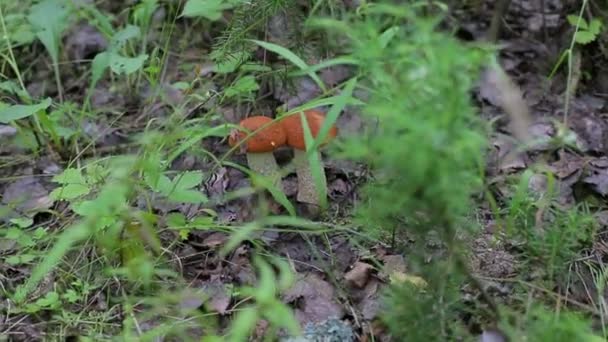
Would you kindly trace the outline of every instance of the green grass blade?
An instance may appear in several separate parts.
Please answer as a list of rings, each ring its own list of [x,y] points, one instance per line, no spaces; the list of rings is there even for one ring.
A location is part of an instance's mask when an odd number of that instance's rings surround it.
[[[59,237],[49,252],[45,256],[41,263],[36,266],[32,272],[31,276],[23,286],[17,288],[14,299],[17,302],[24,302],[27,296],[39,283],[61,260],[74,244],[87,238],[90,234],[90,230],[86,225],[81,223],[73,226],[65,230]]]
[[[306,64],[307,63],[288,49],[278,45],[272,43],[256,40],[250,40],[253,42],[270,51],[274,52],[278,54],[302,70],[308,70],[310,67]],[[316,73],[310,71],[306,74],[312,78],[322,91],[326,92],[327,90],[323,82]]]
[[[16,105],[10,106],[0,110],[0,123],[7,124],[13,121],[28,117],[38,112],[38,111],[47,109],[51,105],[52,101],[51,98],[47,98],[38,104],[30,105]]]
[[[352,94],[357,83],[357,78],[353,78],[349,80],[341,93],[336,99],[335,103],[327,114],[326,118],[314,142],[313,148],[317,149],[321,143],[325,141],[326,138],[329,133],[331,126],[335,124],[340,114],[346,106],[348,102],[352,97]]]
[[[315,141],[314,139],[306,118],[303,111],[299,113],[302,124],[307,151],[307,157],[319,200],[319,205],[323,211],[327,208],[327,186],[325,174],[321,159],[320,153],[310,147],[315,145]]]

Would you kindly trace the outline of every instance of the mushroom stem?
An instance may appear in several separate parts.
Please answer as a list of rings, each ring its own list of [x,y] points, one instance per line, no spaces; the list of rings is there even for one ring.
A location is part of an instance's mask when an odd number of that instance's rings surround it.
[[[296,172],[298,181],[298,185],[297,202],[319,205],[319,196],[320,192],[317,188],[314,179],[311,166],[307,157],[307,152],[304,150],[294,149],[294,159],[293,161],[296,168]],[[321,163],[321,175],[324,184],[326,180],[323,165]],[[318,157],[321,162],[320,151],[315,151],[314,153],[318,154]]]
[[[248,165],[250,169],[262,175],[271,179],[274,185],[278,190],[283,191],[280,170],[275,158],[272,152],[267,152],[263,153],[246,153],[247,161]]]

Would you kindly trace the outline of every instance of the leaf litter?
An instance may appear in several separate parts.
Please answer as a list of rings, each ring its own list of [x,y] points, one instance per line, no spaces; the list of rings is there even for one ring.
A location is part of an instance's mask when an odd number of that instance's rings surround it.
[[[605,102],[604,98],[584,94],[573,99],[573,112],[568,123],[581,143],[582,153],[564,149],[555,152],[549,141],[556,137],[559,129],[552,122],[563,119],[559,109],[563,104],[557,93],[543,86],[544,79],[539,76],[544,67],[539,60],[549,60],[554,42],[537,43],[531,40],[545,29],[562,30],[558,14],[548,14],[544,18],[537,13],[536,1],[513,1],[514,9],[508,17],[511,31],[504,37],[500,63],[520,87],[525,104],[530,107],[531,119],[524,128],[532,139],[541,142],[528,149],[520,149],[518,133],[503,116],[504,94],[494,86],[496,80],[486,73],[476,94],[484,118],[500,118],[496,122],[499,133],[492,137],[488,167],[497,187],[506,188],[504,175],[519,174],[538,162],[548,160],[548,168],[557,177],[560,203],[576,204],[574,187],[586,185],[594,195],[608,196],[608,163],[605,155],[608,148],[608,127],[604,114]],[[309,242],[294,234],[282,233],[267,236],[267,245],[293,261],[298,276],[294,285],[282,298],[295,308],[298,319],[302,324],[323,322],[333,318],[353,320],[350,304],[354,306],[358,316],[370,322],[376,319],[380,310],[380,291],[395,276],[399,279],[408,274],[404,255],[376,255],[383,266],[380,270],[363,260],[347,239],[331,236],[329,249],[318,240],[312,240],[322,258],[311,255]],[[201,290],[212,298],[208,303],[213,312],[229,314],[231,301],[229,288],[231,284],[254,284],[257,278],[250,261],[250,248],[244,243],[222,261],[216,251],[227,242],[227,234],[220,232],[194,231],[175,248],[192,288]],[[234,200],[224,203],[219,202],[228,192],[249,188],[251,184],[242,172],[228,167],[213,168],[205,165],[206,169],[215,171],[193,187],[180,190],[199,192],[209,199],[210,204],[167,203],[165,198],[153,198],[152,209],[165,215],[176,212],[191,218],[204,209],[216,211],[218,223],[241,223],[250,221],[256,215],[251,211],[257,204],[252,198]],[[54,202],[48,195],[53,189],[39,178],[29,175],[2,187],[2,203],[11,205],[16,212],[30,215],[52,208]],[[474,270],[485,276],[501,278],[510,276],[517,272],[516,262],[508,246],[494,243],[492,232],[486,232],[472,243]],[[365,178],[364,168],[341,161],[327,161],[329,193],[334,201],[344,200],[346,206],[355,201],[359,178]],[[271,90],[272,97],[289,109],[321,95],[321,90],[309,77],[299,77],[292,83],[276,78]],[[84,59],[106,48],[108,43],[92,26],[84,25],[69,33],[66,42],[69,55],[75,59]],[[123,110],[133,104],[124,91],[100,82],[96,87],[91,100],[93,108],[100,111]],[[29,92],[36,97],[56,94],[51,74],[35,69],[36,79],[28,84]],[[354,75],[350,68],[334,67],[321,70],[319,76],[329,88]],[[355,109],[347,108],[337,123],[347,132],[353,134],[366,127]],[[188,96],[170,82],[159,85],[163,100],[157,103],[182,104]],[[244,107],[223,107],[225,121],[235,123],[255,109]],[[272,21],[270,34],[275,41],[284,41],[285,18],[277,17]],[[90,137],[102,137],[112,131],[102,123],[86,122],[86,130]],[[473,37],[481,37],[486,25],[480,18],[471,17],[465,24]],[[200,161],[197,156],[186,155],[174,169],[184,171],[198,169]],[[536,193],[545,193],[547,180],[542,174],[535,174],[529,186]],[[287,196],[293,199],[297,185],[294,175],[289,175],[283,181]],[[197,296],[185,296],[181,306],[191,309],[199,307],[205,302]],[[166,116],[167,112],[154,104],[148,104],[146,118]],[[135,101],[137,106],[153,95],[158,89],[146,86]],[[226,149],[219,139],[204,143],[212,152],[225,153]],[[0,140],[16,135],[14,127],[1,125]],[[21,327],[26,336],[40,338],[39,330],[27,328],[29,318]],[[562,11],[562,1],[552,0],[545,3],[555,13]],[[481,340],[501,340],[501,335],[486,329]],[[123,139],[99,139],[98,145],[115,146]],[[343,277],[337,285],[323,272],[327,270]],[[482,12],[489,13],[488,4],[483,3]],[[342,285],[347,290],[348,299],[342,295]],[[147,323],[151,329],[157,323]],[[582,293],[582,287],[574,290]]]

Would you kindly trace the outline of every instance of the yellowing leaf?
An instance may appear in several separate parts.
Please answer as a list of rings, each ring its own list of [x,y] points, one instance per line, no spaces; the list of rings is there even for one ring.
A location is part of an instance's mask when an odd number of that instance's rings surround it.
[[[399,271],[394,271],[390,276],[390,281],[393,283],[409,283],[419,288],[424,288],[428,286],[428,283],[422,277],[410,275],[404,273]]]

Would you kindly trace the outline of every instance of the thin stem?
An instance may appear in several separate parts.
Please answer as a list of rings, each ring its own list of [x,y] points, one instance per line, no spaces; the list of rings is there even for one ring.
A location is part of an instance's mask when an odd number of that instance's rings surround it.
[[[495,8],[490,27],[488,33],[488,40],[491,42],[497,42],[500,32],[502,19],[506,12],[510,4],[511,0],[499,0],[499,1]]]
[[[25,93],[27,93],[27,90],[25,86],[17,65],[15,57],[13,51],[12,46],[5,23],[4,16],[2,9],[2,6],[0,6],[0,25],[2,26],[3,36],[7,44],[8,49],[11,60],[11,64],[18,79],[20,86]]]
[[[583,3],[580,10],[576,26],[575,27],[575,31],[571,40],[569,49],[567,50],[568,66],[568,77],[566,87],[565,101],[564,110],[564,117],[563,121],[564,125],[567,125],[568,118],[570,107],[570,102],[571,90],[572,84],[571,84],[573,64],[572,57],[572,53],[574,49],[575,42],[575,38],[579,28],[580,24],[585,8],[587,4],[587,0],[583,0]]]
[[[60,102],[63,103],[63,94],[62,83],[60,77],[58,62],[54,60],[53,61],[53,68],[55,76],[56,85],[58,90],[58,94]]]

